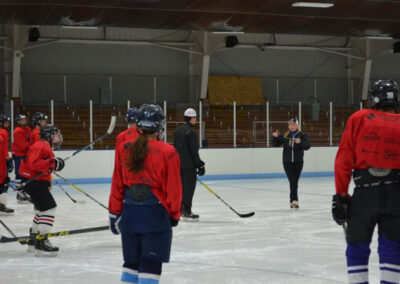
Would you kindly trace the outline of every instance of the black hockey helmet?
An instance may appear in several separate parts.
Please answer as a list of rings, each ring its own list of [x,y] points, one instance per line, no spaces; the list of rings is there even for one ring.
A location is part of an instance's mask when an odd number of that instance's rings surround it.
[[[140,108],[138,114],[138,129],[141,130],[154,131],[154,132],[163,130],[163,124],[165,117],[162,110],[160,106],[151,104],[143,104]]]
[[[9,116],[5,115],[1,114],[3,115],[0,115],[0,126],[3,127],[4,127],[4,123],[9,122],[11,122],[11,120]]]
[[[398,86],[396,82],[392,80],[378,80],[373,84],[371,89],[369,95],[370,106],[375,109],[380,108],[392,107],[397,108],[399,107],[399,90]]]
[[[39,125],[41,121],[49,119],[47,118],[49,117],[45,114],[41,112],[36,112],[33,116],[33,121],[34,125]]]
[[[27,119],[26,115],[22,114],[20,114],[16,116],[15,119],[18,124],[19,124],[22,119]]]
[[[127,123],[137,123],[138,120],[138,116],[139,112],[138,108],[134,107],[135,108],[129,108],[126,114],[125,119]]]
[[[59,149],[63,141],[63,138],[60,130],[56,127],[52,125],[46,125],[40,129],[40,138],[49,142],[52,147],[56,149]]]

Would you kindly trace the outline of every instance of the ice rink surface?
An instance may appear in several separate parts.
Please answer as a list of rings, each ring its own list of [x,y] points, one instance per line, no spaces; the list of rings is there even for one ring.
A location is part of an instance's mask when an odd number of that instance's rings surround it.
[[[180,223],[174,231],[171,262],[164,265],[160,283],[177,284],[194,283],[198,284],[227,283],[231,284],[276,283],[305,283],[309,284],[324,283],[346,283],[345,244],[343,230],[332,221],[330,209],[334,185],[334,178],[301,178],[299,192],[300,210],[289,210],[289,194],[287,179],[227,180],[205,182],[219,195],[241,213],[256,212],[255,216],[242,220],[199,184],[196,189],[193,211],[200,215],[200,223]],[[53,238],[52,243],[60,247],[59,256],[51,258],[37,257],[28,254],[25,247],[17,243],[0,244],[0,284],[38,283],[43,284],[108,283],[119,283],[122,260],[120,238],[108,231]],[[53,192],[58,204],[54,231],[61,231],[96,226],[108,225],[108,212],[103,208],[69,186],[64,187],[76,200],[86,200],[86,204],[73,204],[60,189],[54,186]],[[9,206],[17,210],[14,216],[0,218],[19,235],[27,235],[33,215],[31,205],[16,204],[15,193],[10,190],[9,195]],[[105,184],[78,185],[105,205],[108,201],[109,185]],[[370,283],[379,283],[379,270],[375,244],[373,244],[370,265]],[[1,225],[0,234],[10,236]]]

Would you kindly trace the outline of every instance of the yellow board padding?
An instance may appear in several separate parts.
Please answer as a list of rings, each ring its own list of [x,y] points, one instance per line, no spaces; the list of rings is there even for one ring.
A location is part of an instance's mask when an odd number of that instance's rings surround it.
[[[208,101],[210,105],[232,105],[235,100],[238,105],[263,105],[265,102],[263,95],[262,89],[261,78],[257,77],[241,77],[219,76],[210,76],[208,84]]]

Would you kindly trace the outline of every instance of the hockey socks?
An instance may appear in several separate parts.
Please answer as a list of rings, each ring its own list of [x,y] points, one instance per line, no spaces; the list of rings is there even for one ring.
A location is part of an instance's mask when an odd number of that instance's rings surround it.
[[[46,234],[50,232],[53,226],[55,217],[54,215],[57,208],[53,208],[45,211],[39,211],[35,210],[35,216],[33,220],[32,229],[32,233],[36,233],[40,232],[42,234]]]
[[[348,269],[348,279],[350,284],[369,284],[368,269],[368,264],[370,253],[369,243],[348,243],[346,253]]]
[[[121,283],[133,283],[137,284],[139,280],[138,273],[138,271],[136,270],[125,267],[123,267],[121,278]]]
[[[381,284],[395,284],[400,283],[400,242],[390,240],[386,238],[385,234],[382,234],[379,238],[378,242],[379,246],[378,245],[378,250],[380,261],[380,266]]]

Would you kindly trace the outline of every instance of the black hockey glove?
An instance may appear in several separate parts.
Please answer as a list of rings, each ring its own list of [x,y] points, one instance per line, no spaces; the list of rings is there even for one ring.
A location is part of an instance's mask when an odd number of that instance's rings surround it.
[[[54,170],[56,171],[60,171],[64,168],[65,164],[64,160],[60,158],[57,157],[53,160],[55,161],[55,165]]]
[[[10,173],[14,170],[14,168],[13,159],[8,159],[6,160],[7,172]]]
[[[109,225],[110,229],[113,234],[117,235],[121,233],[120,228],[120,219],[121,215],[118,215],[110,212],[109,215]]]
[[[348,209],[350,202],[350,198],[344,197],[338,194],[334,194],[332,200],[332,215],[335,222],[339,225],[343,225],[347,220],[348,213]]]
[[[197,173],[200,177],[201,176],[205,175],[205,164],[202,160],[201,162],[197,169]]]
[[[176,227],[178,225],[179,221],[179,219],[177,220],[173,219],[175,218],[170,217],[170,222],[172,227]]]

